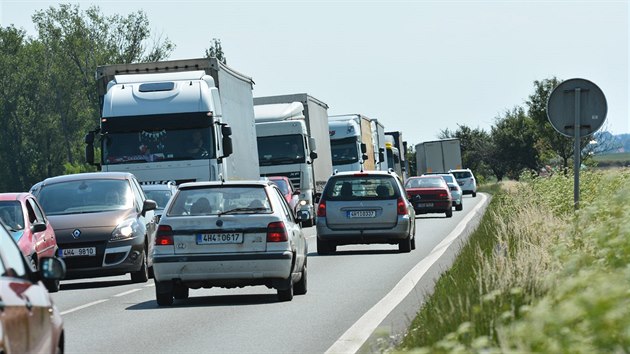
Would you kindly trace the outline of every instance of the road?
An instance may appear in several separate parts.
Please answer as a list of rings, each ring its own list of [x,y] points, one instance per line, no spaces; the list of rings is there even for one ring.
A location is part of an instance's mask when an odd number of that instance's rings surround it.
[[[191,290],[189,300],[176,300],[173,307],[157,307],[153,280],[143,284],[131,284],[129,276],[96,278],[62,281],[61,291],[52,295],[64,319],[67,353],[201,353],[308,353],[374,351],[379,338],[384,337],[395,340],[401,336],[442,271],[450,266],[462,242],[479,221],[487,201],[486,195],[478,194],[476,198],[464,197],[464,210],[453,214],[453,218],[446,218],[441,214],[418,215],[416,230],[416,250],[406,254],[398,253],[396,245],[370,245],[340,246],[336,254],[328,256],[316,255],[315,228],[306,228],[309,239],[308,294],[294,297],[292,302],[278,302],[275,290],[261,286],[236,289],[207,289]]]

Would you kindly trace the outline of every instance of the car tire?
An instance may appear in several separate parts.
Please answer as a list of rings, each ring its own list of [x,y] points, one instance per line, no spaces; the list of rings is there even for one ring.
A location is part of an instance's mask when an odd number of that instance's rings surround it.
[[[308,220],[303,222],[302,225],[304,227],[312,227],[315,223],[314,217],[313,219]]]
[[[297,295],[303,295],[307,293],[307,265],[305,261],[301,274],[301,277],[299,281],[295,284],[294,289],[294,294]]]
[[[173,289],[172,284],[165,282],[156,282],[155,283],[156,299],[158,306],[171,306],[173,303]]]
[[[445,212],[447,218],[448,218],[452,217],[453,213],[452,207],[451,209],[447,210],[446,213]]]
[[[173,290],[173,297],[176,299],[180,300],[184,300],[189,298],[189,288],[182,284],[178,284],[180,285],[174,285]]]
[[[318,237],[317,242],[317,253],[320,255],[328,255],[334,253],[336,250],[336,245],[333,245],[330,241],[320,240]]]
[[[292,274],[290,274],[288,278],[283,281],[287,283],[288,283],[286,289],[277,289],[277,292],[278,300],[282,302],[290,301],[293,299],[294,293],[294,289],[293,285]]]
[[[476,197],[477,192],[476,194],[476,192],[472,192],[472,197]]]
[[[410,235],[406,237],[406,238],[399,242],[399,252],[403,253],[407,253],[411,252],[412,246],[411,241],[412,243],[411,237]]]
[[[145,250],[144,249],[141,255],[142,259],[142,261],[141,268],[137,271],[131,272],[131,279],[133,283],[143,283],[148,281],[149,277],[147,254]]]
[[[455,211],[459,211],[463,210],[463,204],[461,203],[457,205],[456,205],[455,209],[457,210]]]
[[[413,234],[411,238],[411,249],[414,250],[416,249],[416,245],[415,232],[415,225],[414,227]]]
[[[46,280],[45,279],[44,284],[47,289],[49,293],[54,293],[59,291],[60,289],[60,280],[56,279],[57,280]]]

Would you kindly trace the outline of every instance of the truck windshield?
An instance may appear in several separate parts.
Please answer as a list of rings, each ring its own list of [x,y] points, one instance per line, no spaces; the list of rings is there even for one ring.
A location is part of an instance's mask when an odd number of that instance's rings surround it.
[[[158,161],[210,159],[215,157],[214,141],[211,127],[203,128],[145,130],[130,132],[109,132],[102,138],[102,165],[109,165],[131,163],[142,163]]]
[[[359,160],[357,144],[355,138],[346,138],[348,139],[330,140],[331,147],[332,161],[333,165],[345,164],[358,162]]]
[[[304,163],[306,155],[302,135],[286,135],[259,137],[257,139],[259,159],[259,165],[262,166],[278,165],[300,163]]]

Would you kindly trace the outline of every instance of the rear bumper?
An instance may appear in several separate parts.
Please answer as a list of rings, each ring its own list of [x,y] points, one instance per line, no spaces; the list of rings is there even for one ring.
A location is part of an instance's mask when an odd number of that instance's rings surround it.
[[[359,229],[355,227],[348,229],[342,229],[338,228],[332,229],[327,225],[325,217],[319,217],[316,224],[317,236],[320,240],[333,241],[338,245],[352,244],[387,243],[394,244],[408,237],[410,233],[411,221],[408,216],[398,217],[398,222],[394,227],[385,229]]]
[[[293,258],[292,252],[287,251],[275,253],[218,254],[178,255],[154,255],[153,262],[154,274],[156,281],[164,281],[179,280],[183,282],[199,282],[217,280],[246,280],[280,278],[285,279],[290,275]]]

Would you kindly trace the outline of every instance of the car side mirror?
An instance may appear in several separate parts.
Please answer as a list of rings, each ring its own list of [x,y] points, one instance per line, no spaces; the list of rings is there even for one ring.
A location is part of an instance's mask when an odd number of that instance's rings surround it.
[[[310,212],[306,210],[301,210],[296,213],[296,221],[298,221],[300,223],[307,221],[311,219]]]
[[[142,213],[143,217],[147,211],[154,210],[157,208],[157,204],[154,200],[148,199],[146,199],[143,204]]]
[[[37,233],[45,231],[47,227],[46,228],[46,224],[41,222],[39,222],[32,224],[31,229],[31,230],[33,233]]]
[[[44,257],[40,259],[39,266],[39,272],[42,279],[49,280],[59,280],[65,278],[66,272],[66,266],[63,260],[59,258],[53,257]]]

